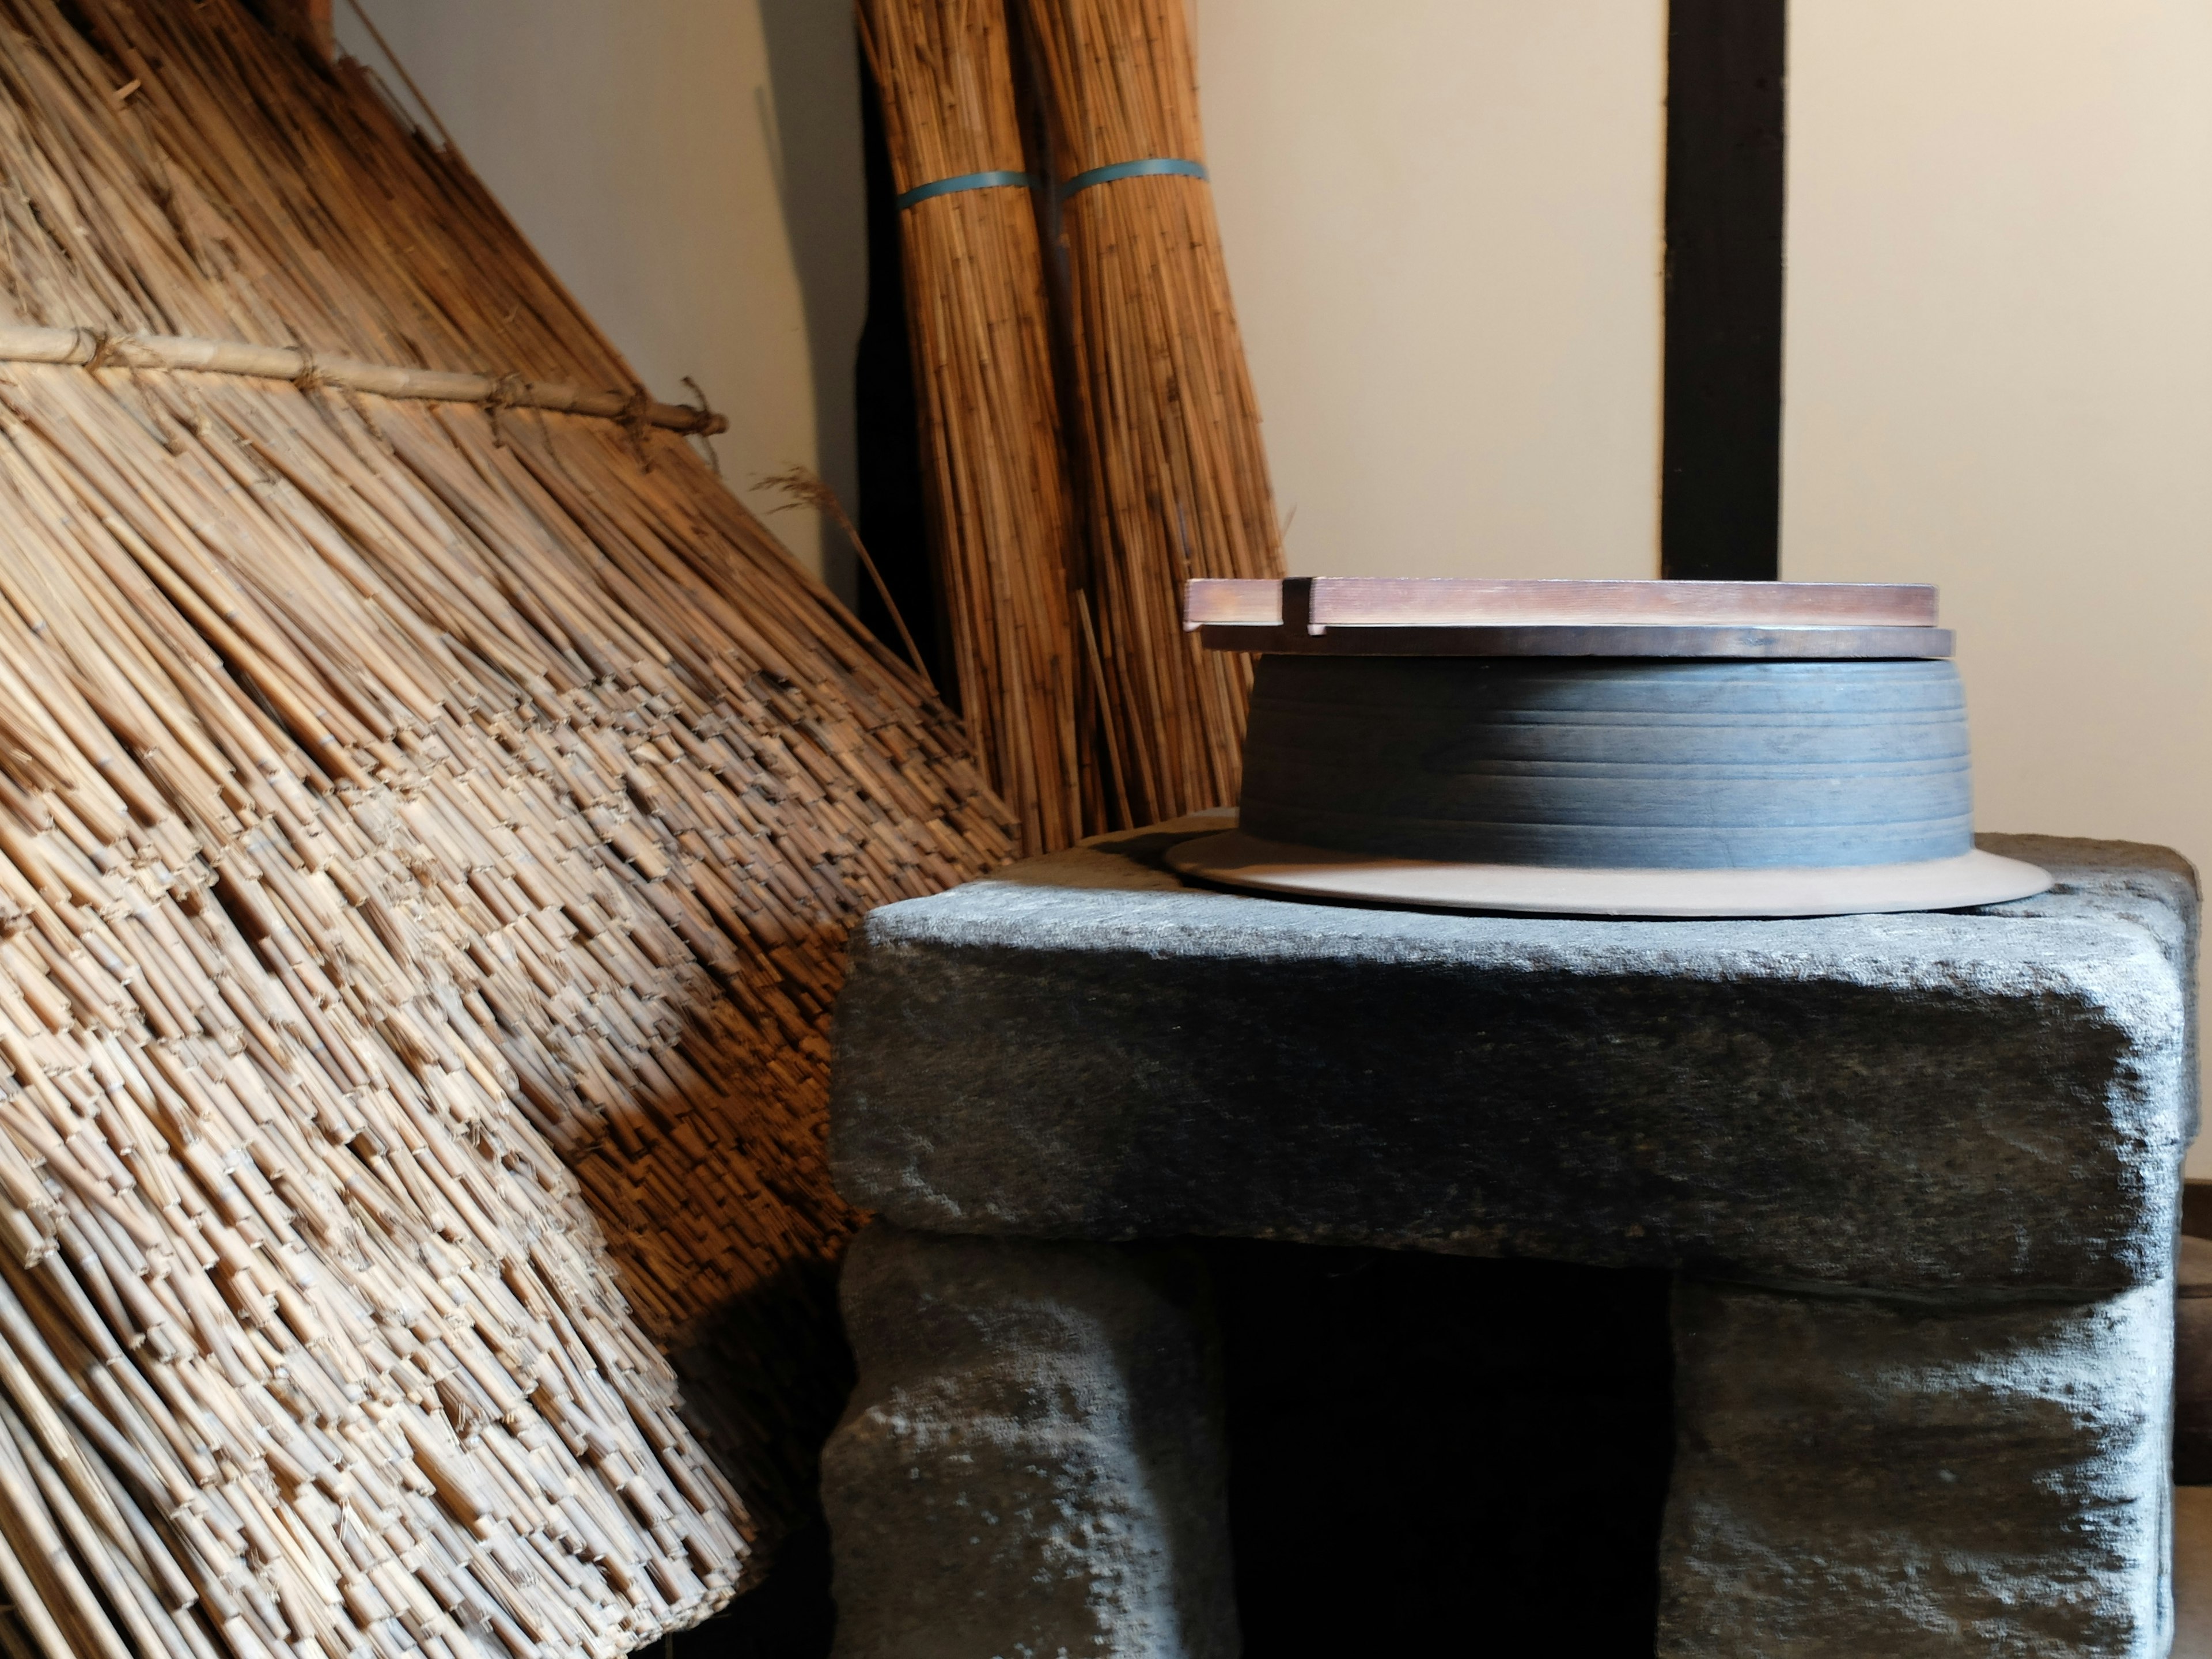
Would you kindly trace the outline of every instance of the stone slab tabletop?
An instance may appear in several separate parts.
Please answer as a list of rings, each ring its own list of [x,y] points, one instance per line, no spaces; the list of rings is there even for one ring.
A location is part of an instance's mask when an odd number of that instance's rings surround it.
[[[836,1023],[830,1159],[843,1196],[907,1229],[1107,1242],[1201,1233],[1668,1267],[1778,1282],[2106,1295],[2170,1274],[2182,1153],[2195,1130],[2195,873],[2168,849],[2123,843],[1986,835],[1979,844],[2053,871],[2051,893],[1983,911],[1765,921],[1610,921],[1435,914],[1279,901],[1188,885],[1161,861],[1175,841],[1224,827],[1215,816],[1103,839],[865,919]]]

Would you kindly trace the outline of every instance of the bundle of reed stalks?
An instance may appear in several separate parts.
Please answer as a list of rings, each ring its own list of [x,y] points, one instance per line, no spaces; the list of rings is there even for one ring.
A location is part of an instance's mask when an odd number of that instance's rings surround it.
[[[1067,483],[1053,368],[1042,248],[1024,155],[1004,0],[860,0],[858,13],[865,50],[881,93],[890,159],[896,188],[931,531],[949,616],[963,714],[981,765],[1018,817],[1024,852],[1054,851],[1107,824],[1100,778],[1082,763],[1101,704],[1085,696],[1070,583],[1079,533]]]
[[[1247,656],[1201,651],[1182,627],[1182,585],[1190,578],[1280,576],[1281,550],[1256,410],[1237,327],[1204,162],[1194,64],[1182,0],[1021,0],[1040,64],[1066,246],[1081,477],[1088,498],[1096,627],[1133,822],[1152,821],[1236,800],[1250,670]]]
[[[746,1534],[799,1474],[790,1420],[825,1407],[804,1304],[775,1299],[852,1225],[821,1166],[826,1017],[851,916],[970,875],[1008,852],[1005,811],[966,762],[957,726],[721,489],[459,163],[407,131],[357,74],[332,75],[231,0],[0,0],[0,353],[15,329],[83,331],[82,360],[0,362],[0,1650],[49,1659],[617,1654],[705,1615],[743,1582]],[[333,385],[314,365],[334,361],[623,393],[623,419],[556,412],[520,395],[451,406]],[[727,1437],[719,1468],[683,1415],[665,1347],[705,1342],[745,1373],[708,1413]],[[179,338],[250,368],[252,347],[303,353],[295,380],[165,368]]]

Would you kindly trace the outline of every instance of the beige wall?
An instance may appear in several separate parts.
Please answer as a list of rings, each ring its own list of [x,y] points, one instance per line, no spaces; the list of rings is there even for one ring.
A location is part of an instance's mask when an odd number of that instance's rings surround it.
[[[1665,0],[1199,0],[1200,72],[1207,143],[1235,297],[1261,403],[1291,568],[1297,573],[1656,575]]]
[[[866,303],[857,63],[848,8],[839,0],[364,0],[369,15],[488,185],[659,398],[690,402],[683,377],[696,378],[732,423],[715,444],[726,477],[764,514],[781,499],[750,488],[758,477],[802,464],[817,469],[850,504],[854,495],[851,366]],[[792,510],[767,521],[807,564],[823,568],[823,538],[812,514]],[[336,15],[340,47],[384,72],[381,58],[343,0]],[[850,556],[832,541],[827,556],[833,583],[851,595]]]
[[[1986,828],[2155,841],[2212,860],[2212,8],[2191,0],[1794,0],[1784,574],[1796,579],[1935,580],[1960,640],[1976,743],[1978,822]]]

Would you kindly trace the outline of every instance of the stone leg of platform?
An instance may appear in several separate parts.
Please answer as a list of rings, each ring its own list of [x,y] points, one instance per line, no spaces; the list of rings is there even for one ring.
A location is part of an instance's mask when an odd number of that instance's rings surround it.
[[[926,1235],[876,1224],[854,1240],[841,1295],[860,1373],[853,1402],[823,1454],[823,1498],[834,1541],[838,1659],[975,1659],[979,1656],[1074,1655],[1105,1659],[1233,1659],[1239,1650],[1211,1334],[1175,1251]]]
[[[1784,1652],[1806,1659],[1899,1659],[1978,1653],[2093,1659],[2161,1659],[2171,1633],[2172,1492],[2167,1468],[2172,1302],[2169,1285],[2154,1285],[2092,1303],[1874,1297],[1684,1281],[1675,1291],[1678,1442],[1662,1551],[1662,1659],[1747,1659]]]

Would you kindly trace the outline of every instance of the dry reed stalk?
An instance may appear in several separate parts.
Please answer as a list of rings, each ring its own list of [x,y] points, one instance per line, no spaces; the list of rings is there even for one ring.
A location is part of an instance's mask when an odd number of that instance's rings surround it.
[[[757,487],[778,490],[788,497],[789,506],[810,507],[831,522],[856,554],[862,568],[894,625],[908,660],[928,680],[921,649],[896,602],[882,572],[833,489],[809,467],[794,466],[781,473],[761,477]]]
[[[1255,401],[1237,328],[1208,185],[1197,176],[1126,176],[1063,196],[1080,451],[1091,530],[1093,620],[1133,820],[1144,823],[1236,799],[1250,666],[1239,654],[1203,652],[1181,626],[1182,584],[1190,578],[1280,576],[1282,555]],[[1020,0],[1040,64],[1057,174],[1063,185],[1101,167],[1155,159],[1204,164],[1194,64],[1182,0]]]
[[[486,413],[263,380],[103,365],[18,365],[0,380],[0,1647],[49,1659],[616,1654],[705,1615],[740,1583],[747,1508],[784,1501],[793,1414],[822,1407],[805,1311],[777,1287],[831,1255],[851,1222],[820,1161],[827,1024],[846,925],[864,908],[962,879],[1006,854],[1004,811],[963,758],[960,732],[907,668],[857,628],[672,436],[564,413]],[[0,0],[0,325],[224,338],[455,373],[489,363],[548,384],[627,389],[632,378],[457,163],[404,131],[370,90],[271,36],[237,1]],[[744,1492],[702,1451],[659,1342],[732,1354],[757,1373],[710,1407]]]
[[[1085,776],[1084,716],[1097,720],[1096,702],[1084,696],[1068,586],[1079,528],[1067,485],[1054,377],[1042,246],[1030,191],[1020,182],[1002,182],[927,197],[902,209],[901,232],[932,533],[949,611],[963,714],[981,764],[1019,819],[1024,852],[1054,851],[1107,825],[1097,779]],[[1025,161],[1002,0],[860,0],[858,9],[864,46],[880,90],[893,179],[901,194],[948,181],[998,173],[1019,181]]]

